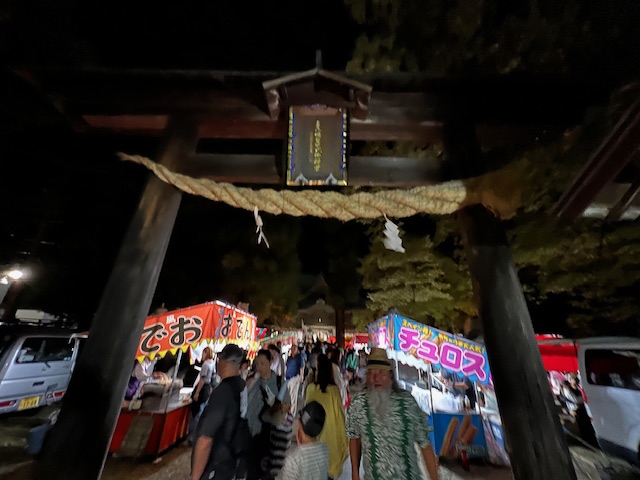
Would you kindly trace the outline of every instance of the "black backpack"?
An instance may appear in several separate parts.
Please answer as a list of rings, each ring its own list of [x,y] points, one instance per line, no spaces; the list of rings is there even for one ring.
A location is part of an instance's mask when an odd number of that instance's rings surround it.
[[[238,402],[238,414],[236,426],[233,432],[230,444],[230,451],[236,460],[246,457],[248,451],[251,438],[250,432],[247,419],[241,417],[241,396],[244,388],[239,391],[237,396]]]

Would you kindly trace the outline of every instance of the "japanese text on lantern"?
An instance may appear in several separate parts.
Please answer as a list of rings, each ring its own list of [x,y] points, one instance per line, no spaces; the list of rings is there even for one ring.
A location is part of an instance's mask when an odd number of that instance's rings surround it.
[[[313,161],[314,171],[316,172],[320,171],[321,166],[322,162],[322,134],[320,120],[316,120],[314,129],[310,143],[310,147],[311,151],[309,156]]]
[[[156,323],[143,329],[140,349],[143,354],[153,354],[166,349],[178,348],[184,345],[198,342],[202,336],[202,319],[196,316],[189,317],[169,315],[166,319],[165,323]],[[168,337],[168,345],[164,349],[162,345]]]
[[[478,381],[483,382],[487,381],[487,374],[485,369],[486,363],[484,355],[471,350],[462,348],[458,345],[454,343],[442,342],[442,339],[438,338],[440,345],[428,337],[421,335],[421,331],[405,326],[401,326],[398,336],[400,341],[399,346],[400,350],[412,354],[428,363],[439,364],[446,369],[449,370],[462,373],[463,375],[471,378],[476,377]]]

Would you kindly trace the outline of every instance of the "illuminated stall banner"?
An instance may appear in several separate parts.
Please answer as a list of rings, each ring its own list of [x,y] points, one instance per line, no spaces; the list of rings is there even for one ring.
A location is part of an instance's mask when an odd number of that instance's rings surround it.
[[[392,314],[373,323],[370,327],[370,338],[376,346],[384,348],[384,341],[394,350],[408,354],[429,364],[437,365],[450,372],[457,373],[468,378],[473,382],[478,382],[484,385],[490,384],[490,370],[485,346],[467,340],[409,319],[400,315]]]
[[[255,340],[256,317],[231,305],[217,301],[203,304],[148,317],[145,322],[136,354],[136,358],[140,361],[146,357],[153,359],[157,356],[163,357],[168,352],[174,353],[179,349],[186,351],[189,347],[218,342],[235,343],[248,350],[257,349],[257,344]]]
[[[377,347],[387,349],[392,346],[389,340],[388,329],[388,317],[383,317],[372,323],[368,325],[369,343],[370,347]]]
[[[234,343],[255,339],[256,317],[229,305],[218,305],[217,311],[217,316],[219,320],[217,332],[213,339],[217,341],[230,341]]]
[[[287,152],[287,185],[303,185],[307,186],[330,185],[347,185],[347,167],[346,152],[348,129],[348,115],[346,110],[322,105],[312,105],[308,106],[292,106],[289,110],[289,124]]]

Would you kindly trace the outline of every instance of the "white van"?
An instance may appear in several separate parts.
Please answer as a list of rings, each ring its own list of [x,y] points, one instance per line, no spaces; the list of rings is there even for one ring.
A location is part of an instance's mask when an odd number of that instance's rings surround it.
[[[640,339],[627,337],[602,337],[583,339],[576,342],[580,372],[587,403],[592,416],[593,426],[602,450],[625,459],[636,465],[640,464]]]
[[[86,335],[67,330],[47,328],[0,326],[0,414],[35,408],[61,400],[67,388],[82,342]]]

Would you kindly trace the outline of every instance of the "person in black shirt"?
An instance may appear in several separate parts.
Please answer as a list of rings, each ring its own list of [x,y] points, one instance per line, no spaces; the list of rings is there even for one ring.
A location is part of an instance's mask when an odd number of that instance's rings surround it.
[[[442,369],[442,377],[446,386],[453,392],[455,396],[466,396],[469,402],[469,408],[473,410],[475,409],[477,401],[477,397],[474,385],[467,377],[454,373],[448,372]]]
[[[222,381],[210,395],[208,404],[203,413],[197,428],[196,440],[192,456],[192,465],[191,480],[213,479],[218,480],[231,480],[236,478],[239,463],[232,450],[234,435],[240,423],[240,417],[246,418],[247,394],[245,382],[240,376],[240,366],[245,352],[236,345],[227,344],[218,356],[218,374]]]

